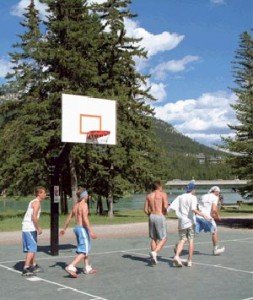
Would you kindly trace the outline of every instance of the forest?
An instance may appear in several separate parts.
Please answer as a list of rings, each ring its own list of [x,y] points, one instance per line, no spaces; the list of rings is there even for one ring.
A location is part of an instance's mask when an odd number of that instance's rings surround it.
[[[150,74],[140,74],[136,69],[136,57],[146,57],[146,50],[137,46],[138,39],[127,37],[123,18],[135,18],[135,14],[129,11],[130,0],[109,0],[105,3],[88,5],[84,0],[42,0],[48,7],[48,16],[46,20],[41,20],[33,0],[31,0],[20,24],[24,29],[10,55],[13,69],[6,77],[6,83],[0,86],[0,107],[1,111],[0,128],[0,189],[10,195],[28,195],[33,193],[34,187],[40,185],[52,190],[52,175],[55,184],[59,185],[63,211],[66,197],[75,197],[78,186],[83,186],[98,199],[104,197],[108,200],[109,214],[113,212],[113,202],[126,194],[149,190],[153,180],[158,179],[165,181],[176,178],[185,179],[227,179],[233,177],[230,167],[225,162],[229,154],[199,144],[180,134],[170,125],[156,119],[152,108],[148,103],[157,101],[150,93],[150,88],[145,84]],[[63,93],[109,99],[117,101],[117,146],[108,146],[104,152],[96,151],[91,145],[67,144],[61,143],[61,97]],[[197,154],[203,154],[206,158],[203,164],[198,161]],[[215,164],[210,162],[211,157],[217,159]]]

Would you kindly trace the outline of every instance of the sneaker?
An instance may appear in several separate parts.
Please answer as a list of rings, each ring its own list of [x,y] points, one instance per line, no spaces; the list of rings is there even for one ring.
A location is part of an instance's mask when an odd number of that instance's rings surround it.
[[[183,265],[181,259],[177,256],[175,256],[173,260],[174,265],[177,267],[182,267]]]
[[[192,267],[192,261],[187,261],[187,264],[185,264],[189,267]]]
[[[79,277],[78,276],[76,272],[76,268],[70,265],[66,267],[65,270],[70,276],[70,277],[75,278]]]
[[[42,267],[40,267],[37,263],[36,265],[31,267],[32,271],[35,273],[43,273],[44,271]]]
[[[223,248],[218,248],[213,250],[213,255],[219,255],[224,252],[225,252],[225,247],[221,247]]]
[[[157,253],[155,251],[151,251],[150,254],[151,259],[153,263],[157,264]]]
[[[92,274],[96,274],[96,270],[94,269],[90,266],[88,266],[84,271],[85,274],[88,275]]]
[[[30,267],[26,268],[24,268],[22,274],[22,276],[34,276],[35,274],[33,272],[32,268]]]

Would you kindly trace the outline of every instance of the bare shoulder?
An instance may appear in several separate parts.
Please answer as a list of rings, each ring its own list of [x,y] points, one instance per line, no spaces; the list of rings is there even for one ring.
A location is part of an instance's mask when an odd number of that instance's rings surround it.
[[[32,207],[40,207],[40,201],[38,199],[34,199],[32,202]]]
[[[150,192],[152,193],[147,194],[146,199],[148,200],[152,198],[154,194],[154,192]]]

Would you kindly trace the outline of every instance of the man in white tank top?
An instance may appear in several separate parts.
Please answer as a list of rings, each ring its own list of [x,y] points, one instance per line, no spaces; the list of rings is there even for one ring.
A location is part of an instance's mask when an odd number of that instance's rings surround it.
[[[22,226],[23,253],[26,253],[26,257],[22,274],[24,276],[31,276],[38,272],[42,270],[35,262],[35,255],[37,251],[37,235],[42,234],[42,230],[39,224],[39,220],[41,208],[41,201],[46,198],[46,189],[43,187],[37,187],[35,192],[36,198],[32,200],[29,204],[25,215],[23,219]]]

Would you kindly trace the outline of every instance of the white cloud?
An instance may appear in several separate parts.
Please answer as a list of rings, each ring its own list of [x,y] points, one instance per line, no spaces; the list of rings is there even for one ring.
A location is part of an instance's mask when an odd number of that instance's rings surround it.
[[[185,71],[188,64],[192,62],[195,62],[199,60],[199,57],[197,56],[193,56],[190,55],[186,56],[180,60],[172,60],[165,62],[162,63],[156,66],[155,68],[151,69],[151,73],[154,77],[155,79],[164,80],[167,72],[171,72],[175,73],[176,72],[180,72]]]
[[[20,0],[18,4],[12,7],[11,14],[15,16],[22,17],[25,11],[25,7],[26,9],[30,3],[30,0]],[[42,3],[38,0],[36,0],[34,1],[36,9],[38,10],[42,19],[45,19],[45,17],[47,13],[46,11],[47,5]],[[106,2],[106,0],[87,0],[88,4],[96,3],[100,4]]]
[[[225,0],[210,0],[211,4],[218,5],[222,5],[226,3]]]
[[[4,59],[1,59],[0,57],[0,78],[4,78],[5,77],[7,73],[11,71],[11,67],[13,65],[8,61]]]
[[[20,0],[18,4],[12,7],[11,14],[15,16],[22,17],[25,11],[25,8],[27,8],[31,1],[29,0]],[[42,3],[38,1],[40,0],[36,0],[34,1],[36,9],[39,11],[41,17],[44,18],[46,14],[46,10],[47,6],[46,4],[42,4]]]
[[[125,24],[128,36],[136,38],[142,38],[142,39],[139,43],[140,46],[145,48],[146,49],[148,53],[148,57],[154,56],[155,55],[160,52],[165,51],[171,50],[178,46],[180,42],[184,39],[184,36],[176,33],[171,33],[167,31],[165,31],[159,34],[155,35],[149,32],[145,29],[141,27],[138,27],[138,23],[134,21],[129,19],[125,19]]]
[[[221,91],[214,93],[206,93],[202,95],[197,99],[190,99],[180,100],[174,103],[168,103],[163,106],[155,106],[156,117],[165,121],[171,124],[180,132],[189,137],[207,145],[220,142],[220,136],[226,136],[231,134],[231,132],[227,125],[230,124],[237,124],[237,121],[234,110],[229,105],[234,103],[237,96]]]
[[[167,95],[166,90],[166,85],[162,83],[151,83],[150,87],[151,85],[150,94],[152,95],[158,100],[157,103],[160,102],[161,102],[165,100]]]

